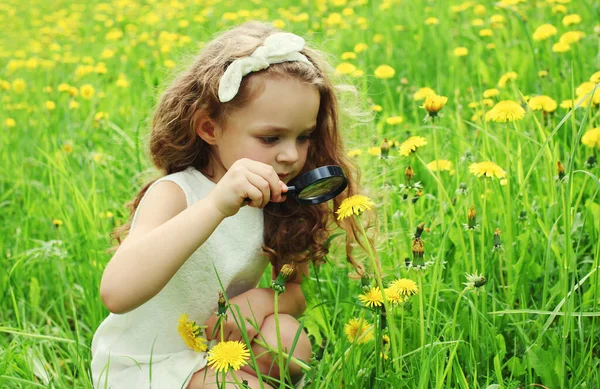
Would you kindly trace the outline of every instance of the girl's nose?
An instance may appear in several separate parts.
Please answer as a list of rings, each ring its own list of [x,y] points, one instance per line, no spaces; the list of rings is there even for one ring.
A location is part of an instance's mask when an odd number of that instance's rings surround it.
[[[288,144],[284,145],[283,144],[277,156],[277,161],[283,163],[295,163],[298,159],[299,155],[296,144]]]

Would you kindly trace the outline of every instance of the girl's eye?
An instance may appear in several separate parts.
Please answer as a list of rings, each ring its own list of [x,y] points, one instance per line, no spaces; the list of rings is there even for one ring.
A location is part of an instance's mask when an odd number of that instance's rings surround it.
[[[270,144],[276,142],[278,139],[278,137],[270,136],[266,136],[268,137],[262,137],[260,138],[262,142],[266,144]]]
[[[309,141],[311,138],[311,136],[309,135],[304,135],[299,137],[298,136],[298,140],[301,144],[302,143]]]

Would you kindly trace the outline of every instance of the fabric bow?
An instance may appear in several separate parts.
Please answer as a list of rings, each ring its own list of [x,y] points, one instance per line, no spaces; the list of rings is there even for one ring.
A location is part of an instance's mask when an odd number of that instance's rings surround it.
[[[303,49],[305,42],[303,38],[294,34],[282,32],[283,33],[276,33],[267,37],[263,45],[257,48],[250,56],[234,60],[226,70],[220,80],[218,93],[219,99],[223,103],[232,100],[238,92],[243,77],[249,73],[265,69],[271,64],[286,62],[298,61],[313,66],[311,62],[302,54],[299,51]]]

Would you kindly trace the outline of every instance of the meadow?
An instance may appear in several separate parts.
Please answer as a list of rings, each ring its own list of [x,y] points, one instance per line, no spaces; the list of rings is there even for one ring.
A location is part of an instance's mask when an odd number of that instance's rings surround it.
[[[164,87],[218,31],[248,20],[261,20],[300,35],[328,55],[335,84],[356,87],[356,93],[340,87],[340,99],[348,109],[341,116],[348,153],[361,168],[363,203],[372,208],[347,216],[377,220],[364,232],[374,241],[374,250],[354,249],[368,276],[360,277],[345,260],[342,235],[332,237],[326,263],[313,268],[302,286],[308,305],[303,321],[315,351],[306,371],[307,388],[600,388],[600,169],[597,162],[600,140],[600,4],[595,0],[412,1],[390,0],[268,1],[168,0],[85,2],[8,0],[0,5],[0,217],[0,388],[91,388],[90,347],[94,331],[108,313],[98,294],[103,270],[109,260],[110,232],[130,218],[126,204],[149,178],[156,177],[146,147],[153,109]],[[269,268],[260,286],[270,286]]]

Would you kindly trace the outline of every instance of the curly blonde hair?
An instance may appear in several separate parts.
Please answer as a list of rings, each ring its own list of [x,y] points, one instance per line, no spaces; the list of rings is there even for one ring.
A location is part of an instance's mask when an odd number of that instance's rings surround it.
[[[345,172],[349,182],[347,189],[333,200],[333,209],[326,204],[310,206],[299,206],[291,196],[283,203],[269,203],[264,210],[264,241],[263,250],[277,271],[286,263],[299,263],[310,261],[320,265],[328,252],[326,242],[336,224],[346,230],[346,251],[348,261],[362,274],[362,266],[353,259],[351,242],[360,241],[357,234],[358,226],[353,218],[348,218],[340,222],[334,217],[343,199],[358,193],[359,172],[357,166],[346,156],[340,135],[338,119],[338,103],[333,86],[325,71],[330,68],[320,52],[307,46],[301,51],[314,66],[298,62],[287,62],[271,65],[267,69],[244,76],[238,93],[231,102],[221,103],[218,98],[219,80],[228,66],[237,58],[249,56],[270,35],[279,31],[270,25],[259,22],[248,22],[222,33],[205,45],[187,69],[171,82],[162,95],[154,114],[150,139],[150,155],[155,166],[165,175],[182,171],[192,166],[199,170],[205,168],[209,162],[210,146],[198,136],[195,130],[199,114],[206,115],[222,127],[229,116],[248,103],[253,96],[249,80],[257,74],[264,74],[293,78],[316,88],[320,95],[320,106],[317,118],[317,128],[313,133],[305,165],[301,174],[317,167],[327,165],[339,165]],[[146,184],[128,205],[131,212],[129,222],[113,231],[111,235],[119,244],[131,228],[131,219],[146,191],[157,180],[152,180]]]

